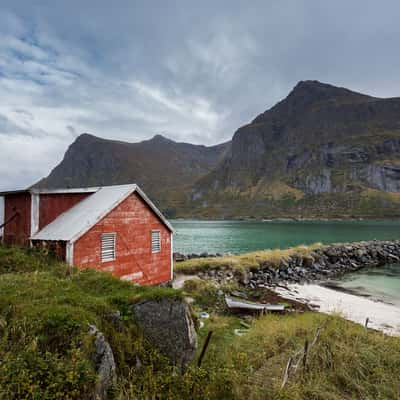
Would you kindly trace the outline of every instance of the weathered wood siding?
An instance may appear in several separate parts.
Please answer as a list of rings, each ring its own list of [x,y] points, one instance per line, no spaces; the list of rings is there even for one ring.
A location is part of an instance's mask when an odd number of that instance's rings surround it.
[[[79,202],[87,197],[92,193],[69,193],[65,194],[59,193],[54,193],[50,194],[40,194],[39,211],[39,231],[54,220],[61,214],[71,208]]]
[[[84,235],[74,243],[73,260],[75,265],[84,268],[94,268],[98,270],[110,272],[121,278],[141,284],[148,284],[152,285],[169,281],[171,277],[171,233],[167,228],[137,194],[133,193]],[[116,261],[101,262],[101,234],[116,232]],[[161,252],[152,254],[151,250],[151,230],[161,230]]]
[[[4,221],[4,197],[2,196],[0,196],[0,226],[3,225]],[[0,228],[0,236],[2,239],[3,235],[3,228]]]
[[[4,203],[4,221],[8,221],[17,211],[19,215],[16,217],[4,227],[4,243],[11,245],[19,245],[24,246],[29,244],[31,224],[31,195],[28,193],[18,193],[14,194],[9,194],[5,196]]]

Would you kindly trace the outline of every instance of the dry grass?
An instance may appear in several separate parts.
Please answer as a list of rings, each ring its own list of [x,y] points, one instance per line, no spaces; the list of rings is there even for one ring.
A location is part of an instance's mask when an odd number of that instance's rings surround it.
[[[297,256],[305,258],[311,257],[312,251],[323,246],[321,243],[317,243],[310,245],[301,245],[287,249],[271,249],[238,255],[218,257],[191,259],[187,261],[176,263],[174,267],[176,272],[189,274],[211,269],[229,269],[240,272],[240,271],[256,269],[265,264],[267,264],[273,267],[278,267],[282,260],[287,260],[292,256]]]
[[[279,201],[287,196],[290,196],[296,200],[302,199],[306,195],[302,191],[292,187],[281,181],[266,182],[265,180],[260,180],[258,184],[252,189],[255,195],[254,197],[271,199],[275,201]]]
[[[259,400],[263,399],[280,400],[299,400],[312,399],[316,400],[373,399],[400,399],[400,385],[396,374],[400,365],[400,340],[367,330],[361,326],[344,320],[341,317],[310,313],[300,315],[283,317],[269,316],[262,318],[255,323],[247,335],[235,341],[228,355],[233,358],[232,362],[236,367],[236,378],[233,382],[233,391],[237,399]],[[289,383],[284,390],[280,389],[283,373],[289,357],[302,350],[306,337],[311,343],[317,330],[322,325],[321,335],[309,355],[307,371],[301,370],[297,375],[290,378]]]
[[[383,198],[396,203],[400,202],[400,193],[394,192],[382,192],[378,190],[369,188],[364,190],[361,194],[363,198],[376,199]]]

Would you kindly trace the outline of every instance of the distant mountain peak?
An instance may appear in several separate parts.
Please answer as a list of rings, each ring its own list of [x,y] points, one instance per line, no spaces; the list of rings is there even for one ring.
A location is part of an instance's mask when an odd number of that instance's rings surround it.
[[[328,83],[319,81],[320,80],[312,79],[307,79],[305,80],[301,80],[294,86],[307,86],[316,87],[333,88],[337,88],[349,90],[345,88]]]
[[[131,144],[130,142],[126,142],[114,139],[106,139],[86,132],[81,134],[75,139],[74,144],[78,143],[79,145],[88,144],[101,141],[118,143]],[[174,141],[160,134],[155,134],[152,138],[144,140],[143,142],[149,142],[162,144],[175,143]]]
[[[98,138],[98,137],[89,133],[85,132],[81,134],[76,138],[79,139],[85,139],[94,138]]]
[[[295,86],[293,90],[296,90],[304,88],[318,88],[324,87],[322,88],[331,87],[335,87],[335,86],[321,82],[317,80],[300,80]]]
[[[258,116],[251,122],[255,123],[259,123],[268,119],[272,113],[279,112],[282,118],[291,118],[296,114],[300,116],[309,111],[317,104],[323,104],[327,105],[332,103],[341,104],[353,104],[372,101],[376,98],[340,87],[314,80],[303,80],[298,82],[285,99],[282,100],[274,106]]]
[[[304,95],[310,95],[314,93],[322,93],[334,95],[348,93],[352,93],[350,90],[321,82],[317,80],[302,80],[297,83],[289,94],[289,95],[295,95],[299,94]]]
[[[97,136],[85,132],[85,133],[80,134],[75,140],[73,143],[73,144],[77,143],[82,144],[91,143],[95,141],[101,140],[105,140]]]
[[[161,134],[157,134],[155,135],[150,139],[151,141],[160,142],[172,142],[174,141],[170,139],[165,136],[164,136]]]
[[[308,97],[312,100],[323,100],[335,98],[352,97],[364,98],[367,99],[372,97],[356,92],[352,91],[346,88],[336,86],[318,81],[319,80],[303,80],[298,82],[289,94],[287,98],[288,99],[295,97]]]

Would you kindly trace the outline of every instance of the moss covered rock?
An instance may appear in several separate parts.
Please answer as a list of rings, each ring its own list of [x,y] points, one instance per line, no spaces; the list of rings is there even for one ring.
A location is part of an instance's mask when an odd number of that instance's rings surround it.
[[[140,302],[133,306],[133,312],[135,320],[139,325],[143,331],[144,335],[149,341],[160,349],[172,362],[184,371],[194,357],[198,345],[197,336],[192,318],[191,317],[188,304],[181,300],[162,299],[160,300],[152,300]]]

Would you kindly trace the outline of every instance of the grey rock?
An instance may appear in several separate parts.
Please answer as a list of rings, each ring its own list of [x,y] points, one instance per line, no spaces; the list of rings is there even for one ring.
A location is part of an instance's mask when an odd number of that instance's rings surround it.
[[[332,191],[331,174],[331,170],[327,168],[323,168],[318,174],[306,176],[305,182],[303,188],[307,193],[311,194],[315,194],[328,193]]]
[[[121,313],[118,309],[117,311],[110,313],[109,318],[113,325],[117,331],[122,331],[123,326],[123,322],[122,318]]]
[[[314,261],[313,258],[308,257],[304,257],[303,260],[303,265],[306,267],[310,267],[312,266]]]
[[[133,314],[136,321],[142,330],[145,338],[167,356],[172,363],[184,371],[190,362],[194,357],[198,344],[197,336],[194,324],[191,317],[188,304],[182,301],[170,299],[164,299],[160,300],[151,300],[138,303],[132,306]]]
[[[279,265],[280,270],[286,270],[288,268],[289,264],[289,262],[285,260],[282,260],[280,263],[280,267]]]
[[[363,172],[365,173],[365,180],[373,187],[384,191],[391,192],[400,192],[400,168],[397,166],[389,164],[384,165],[380,165],[370,164],[364,168]]]
[[[173,253],[173,255],[174,261],[179,262],[186,261],[188,258],[189,257],[185,255],[177,252],[178,253]]]
[[[248,271],[246,277],[241,274],[233,274],[229,268],[225,268],[221,270],[210,270],[204,278],[215,280],[220,283],[225,283],[235,280],[238,284],[252,288],[261,287],[265,285],[278,284],[284,282],[301,282],[338,277],[348,272],[354,271],[367,266],[380,266],[387,263],[400,262],[400,241],[380,241],[375,240],[355,243],[339,244],[334,244],[314,250],[308,257],[303,257],[293,256],[281,263],[277,269],[266,263],[261,264],[258,269],[254,268],[252,271]],[[199,276],[203,275],[200,271]]]
[[[101,331],[99,331],[95,325],[89,325],[89,334],[94,335],[95,338],[94,343],[93,361],[95,365],[98,376],[98,380],[95,387],[95,395],[96,399],[107,399],[107,393],[111,386],[115,384],[117,376],[116,373],[116,365],[111,347]]]

